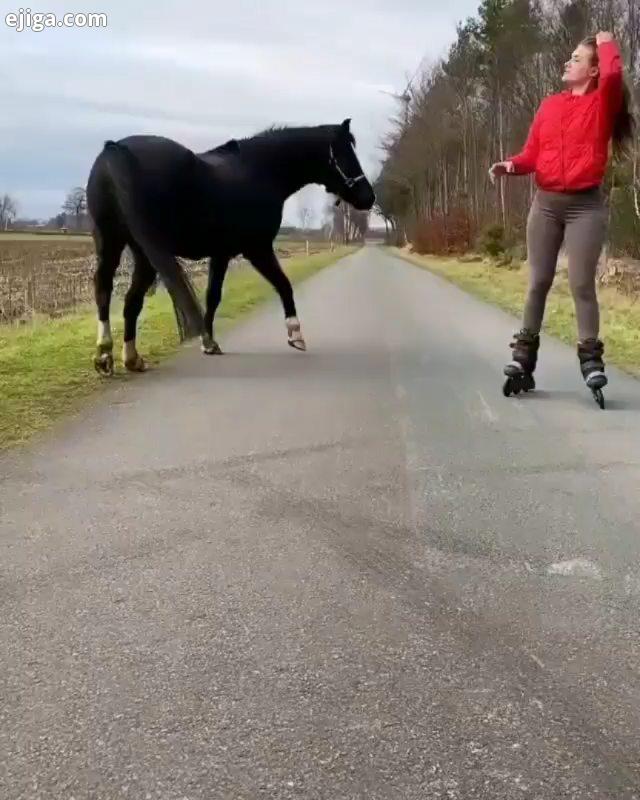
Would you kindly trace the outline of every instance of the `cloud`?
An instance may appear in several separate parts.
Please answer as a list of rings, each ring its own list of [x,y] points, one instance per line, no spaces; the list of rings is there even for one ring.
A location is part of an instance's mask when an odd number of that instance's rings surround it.
[[[107,13],[108,28],[58,28],[18,33],[0,22],[0,71],[12,77],[0,83],[0,190],[15,193],[24,215],[48,217],[58,211],[67,189],[85,182],[90,165],[105,139],[146,132],[169,136],[198,151],[237,136],[247,136],[272,124],[321,124],[351,117],[363,166],[372,178],[379,165],[379,142],[395,109],[389,93],[402,89],[425,55],[434,59],[444,54],[455,34],[455,23],[474,12],[478,2],[455,0],[435,8],[421,0],[359,0],[296,4],[288,0],[237,0],[211,3],[206,0],[169,0],[152,6],[119,0],[103,3],[82,2],[81,10]],[[60,15],[76,8],[54,0],[46,3],[46,11]],[[297,202],[295,198],[286,205],[285,221],[297,221]],[[323,189],[314,191],[316,210],[326,201]]]

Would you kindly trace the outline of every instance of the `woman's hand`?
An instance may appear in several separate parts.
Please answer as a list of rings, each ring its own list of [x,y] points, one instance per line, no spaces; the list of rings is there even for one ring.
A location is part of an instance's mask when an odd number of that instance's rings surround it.
[[[508,174],[514,174],[514,166],[512,161],[504,161],[493,164],[489,171],[489,175],[492,183],[495,183],[496,178],[502,177]]]
[[[614,37],[612,33],[608,32],[604,32],[600,31],[596,36],[596,45],[599,46],[606,43],[613,41]]]

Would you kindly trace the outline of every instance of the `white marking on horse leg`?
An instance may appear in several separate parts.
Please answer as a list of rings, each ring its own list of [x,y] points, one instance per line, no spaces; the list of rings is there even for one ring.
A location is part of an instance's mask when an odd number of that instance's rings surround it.
[[[287,329],[289,345],[298,350],[306,350],[306,344],[301,331],[301,326],[298,317],[289,317],[285,320]]]
[[[123,363],[128,370],[134,372],[144,372],[146,369],[146,365],[142,357],[138,354],[135,340],[130,340],[132,341],[124,342],[122,352]]]
[[[112,354],[113,346],[110,324],[108,321],[104,322],[98,321],[96,353],[94,357],[94,365],[97,371],[102,374],[109,375],[113,375],[113,358]]]
[[[111,331],[110,322],[108,321],[105,322],[98,320],[97,333],[97,344],[99,345],[112,344],[112,335]]]
[[[137,352],[135,340],[133,340],[128,342],[124,342],[122,352],[123,360],[125,363],[134,361],[137,357],[138,353]]]

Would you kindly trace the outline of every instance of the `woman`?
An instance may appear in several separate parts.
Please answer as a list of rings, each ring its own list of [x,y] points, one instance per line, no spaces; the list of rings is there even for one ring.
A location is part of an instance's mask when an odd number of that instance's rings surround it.
[[[611,33],[600,32],[595,38],[584,39],[565,66],[563,78],[567,90],[544,99],[536,115],[522,153],[491,166],[490,178],[534,173],[538,190],[528,217],[527,241],[530,276],[522,329],[512,342],[513,361],[505,367],[505,374],[511,378],[511,390],[516,383],[527,390],[534,387],[533,373],[536,367],[540,333],[547,296],[554,279],[559,251],[564,239],[568,256],[569,282],[576,310],[578,334],[577,352],[583,377],[588,387],[596,391],[607,384],[603,360],[604,346],[599,337],[599,310],[596,292],[596,269],[606,236],[608,215],[601,188],[608,161],[610,140],[619,149],[632,134],[632,119],[629,112],[620,51]]]

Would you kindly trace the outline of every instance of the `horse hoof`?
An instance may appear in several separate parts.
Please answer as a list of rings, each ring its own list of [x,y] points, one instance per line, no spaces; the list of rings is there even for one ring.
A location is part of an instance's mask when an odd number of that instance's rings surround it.
[[[201,350],[203,354],[208,355],[222,355],[222,350],[218,344],[212,337],[208,335],[204,335],[201,340]]]
[[[223,354],[223,352],[218,344],[215,341],[213,344],[205,345],[201,346],[202,353],[206,355],[219,355]]]
[[[124,363],[125,368],[130,372],[141,373],[146,371],[147,366],[144,360],[140,355],[136,355],[136,357],[131,359],[126,360]]]
[[[303,338],[289,338],[288,341],[289,346],[299,351],[306,351],[307,347],[305,342]]]
[[[98,374],[110,377],[114,376],[114,362],[113,355],[109,352],[99,352],[94,358],[94,368]]]

